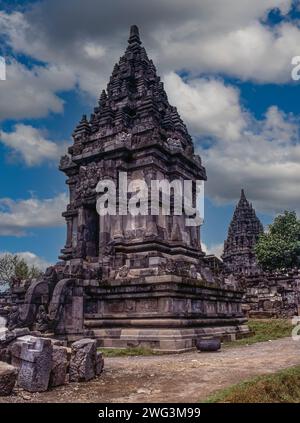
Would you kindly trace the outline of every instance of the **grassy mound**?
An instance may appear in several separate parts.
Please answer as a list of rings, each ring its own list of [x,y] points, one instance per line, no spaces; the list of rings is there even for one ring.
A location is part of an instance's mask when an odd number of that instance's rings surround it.
[[[294,367],[277,372],[271,375],[264,376],[260,376],[233,386],[218,392],[207,399],[205,402],[212,403],[300,403],[300,366]]]

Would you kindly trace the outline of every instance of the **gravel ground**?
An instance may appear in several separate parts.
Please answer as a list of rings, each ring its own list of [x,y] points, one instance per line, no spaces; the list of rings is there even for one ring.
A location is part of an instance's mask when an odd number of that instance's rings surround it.
[[[176,355],[125,357],[106,358],[104,372],[100,377],[88,383],[76,384],[72,383],[45,393],[31,394],[16,389],[13,395],[8,398],[0,398],[0,403],[35,402],[62,402],[66,403],[83,402],[95,402],[99,403],[114,402],[188,402],[193,403],[198,402],[217,390],[257,375],[271,373],[281,369],[300,364],[300,343],[294,341],[290,338],[284,338],[278,340],[254,344],[250,346],[231,348],[225,348],[221,351],[216,353],[201,353],[193,352]]]

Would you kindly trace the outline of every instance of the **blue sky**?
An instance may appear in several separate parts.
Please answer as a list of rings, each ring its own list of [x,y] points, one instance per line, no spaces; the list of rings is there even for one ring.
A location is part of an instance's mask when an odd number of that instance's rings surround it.
[[[299,194],[300,170],[299,124],[300,106],[300,83],[291,80],[291,58],[300,54],[299,2],[290,0],[217,1],[213,0],[155,0],[150,3],[134,0],[115,0],[113,6],[102,0],[43,0],[41,1],[0,1],[0,53],[7,59],[7,80],[0,83],[0,252],[31,253],[31,259],[43,264],[55,262],[65,241],[65,228],[60,215],[65,206],[66,196],[65,177],[57,169],[58,159],[71,141],[71,134],[82,114],[91,112],[101,91],[105,87],[114,64],[125,49],[129,26],[135,23],[139,25],[142,39],[150,57],[152,57],[164,82],[171,104],[176,105],[192,136],[209,174],[206,187],[205,220],[202,230],[202,239],[209,252],[220,252],[242,186],[265,226],[270,222],[275,214],[285,209],[300,210]]]

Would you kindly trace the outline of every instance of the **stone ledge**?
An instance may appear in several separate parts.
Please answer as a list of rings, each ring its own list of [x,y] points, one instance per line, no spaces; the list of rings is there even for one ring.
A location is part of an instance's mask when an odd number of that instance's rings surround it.
[[[201,327],[185,329],[175,329],[171,330],[165,329],[124,329],[120,328],[111,330],[107,329],[99,330],[94,331],[95,338],[98,339],[99,347],[114,348],[147,347],[157,352],[170,353],[175,353],[186,352],[194,349],[196,340],[202,337],[209,336],[215,336],[219,337],[224,341],[232,341],[251,332],[246,325],[234,326],[221,326],[207,328]]]

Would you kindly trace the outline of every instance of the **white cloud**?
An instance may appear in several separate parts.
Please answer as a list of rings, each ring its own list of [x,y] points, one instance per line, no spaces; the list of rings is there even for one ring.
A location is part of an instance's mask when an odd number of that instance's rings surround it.
[[[39,130],[29,125],[17,124],[12,132],[5,132],[0,130],[0,141],[12,151],[12,155],[19,157],[21,157],[28,166],[40,165],[43,161],[55,160],[66,151],[66,147],[67,143],[65,142],[58,144],[45,138],[44,134]]]
[[[104,50],[106,49],[101,46],[97,45],[98,44],[91,42],[89,42],[84,45],[83,49],[87,56],[94,59],[98,59],[104,57],[106,51]]]
[[[221,73],[247,80],[253,80],[261,83],[268,82],[280,83],[285,82],[291,82],[291,59],[299,53],[300,29],[290,22],[285,22],[274,27],[269,27],[259,21],[254,21],[245,26],[229,29],[223,32],[214,32],[201,36],[201,27],[194,30],[186,37],[177,38],[177,35],[170,34],[161,40],[161,50],[157,61],[162,64],[167,63],[169,68],[176,70],[184,69],[195,75],[202,73]]]
[[[59,92],[69,90],[74,88],[76,81],[75,74],[62,64],[58,65],[52,64],[44,66],[35,66],[30,69],[13,59],[7,63],[6,70],[6,81],[2,81],[0,88],[1,97],[0,108],[0,120],[9,119],[38,118],[46,116],[51,112],[60,114],[63,110],[64,102],[57,94]]]
[[[69,89],[77,81],[81,90],[95,98],[106,84],[113,65],[124,50],[130,24],[136,23],[140,25],[142,38],[149,53],[155,60],[161,72],[177,71],[183,69],[197,76],[202,73],[223,73],[241,78],[264,82],[291,82],[291,57],[299,55],[300,31],[297,22],[288,18],[276,25],[269,25],[266,18],[270,10],[277,9],[284,16],[291,10],[292,0],[254,0],[250,1],[218,0],[154,0],[147,4],[138,0],[115,0],[109,4],[103,0],[75,0],[62,2],[58,0],[37,2],[27,11],[10,13],[0,12],[0,30],[6,34],[8,42],[15,52],[24,54],[54,66],[62,72],[60,88],[43,86],[49,98],[49,110],[57,110],[61,105],[55,94],[59,88]],[[83,9],[85,19],[81,19]]]
[[[15,254],[26,261],[26,262],[29,266],[33,266],[43,271],[45,271],[48,267],[52,265],[52,263],[48,262],[48,261],[32,252],[25,251],[27,252],[15,252],[17,253],[11,252],[13,253],[7,252],[0,252],[0,257],[6,254]]]
[[[248,111],[241,109],[238,91],[224,85],[219,81],[200,79],[185,82],[177,76],[172,75],[166,78],[168,90],[172,89],[169,94],[184,119],[195,137],[198,150],[208,171],[208,181],[206,185],[206,194],[218,203],[235,202],[239,195],[241,187],[245,188],[248,196],[254,203],[258,210],[269,213],[281,212],[285,209],[294,209],[300,212],[299,188],[300,184],[300,154],[299,119],[292,115],[284,113],[275,106],[270,107],[262,120],[258,120]],[[203,148],[203,137],[210,137],[212,148]]]
[[[165,86],[171,104],[177,105],[180,109],[180,113],[184,121],[188,123],[192,132],[206,136],[226,137],[228,139],[237,139],[240,135],[240,133],[245,124],[246,115],[243,114],[240,107],[238,90],[230,86],[225,86],[223,81],[219,80],[203,78],[189,80],[187,84],[176,73],[170,72],[164,78]]]
[[[201,152],[206,166],[209,170],[207,190],[211,197],[222,202],[235,201],[242,186],[246,189],[248,197],[253,200],[258,210],[269,213],[281,212],[285,209],[294,209],[300,212],[299,190],[300,178],[300,160],[299,127],[294,118],[285,114],[274,106],[267,110],[264,120],[254,122],[250,127],[242,131],[238,142],[232,142],[228,140],[218,140],[212,149]]]
[[[96,34],[93,38],[88,35],[89,30],[78,33],[71,41],[67,34],[61,34],[62,39],[57,39],[58,31],[54,38],[52,27],[50,33],[47,33],[48,16],[30,18],[31,14],[27,15],[17,12],[7,14],[0,11],[0,29],[7,37],[14,52],[23,54],[42,62],[46,66],[36,66],[31,70],[14,60],[7,68],[8,81],[2,85],[4,89],[3,94],[7,99],[7,105],[3,104],[2,111],[0,105],[0,119],[11,118],[36,118],[44,116],[50,112],[59,113],[63,111],[64,102],[59,96],[59,92],[77,89],[77,83],[82,92],[87,93],[94,99],[106,85],[114,62],[121,52],[115,49],[107,49]],[[60,17],[56,15],[52,17],[52,25],[57,27]],[[20,103],[16,108],[13,99],[20,98]],[[40,19],[46,20],[41,24]],[[71,9],[70,14],[74,13]]]
[[[31,252],[19,252],[21,253],[17,253],[17,255],[24,259],[28,265],[37,267],[38,268],[44,271],[47,267],[51,266],[52,263],[50,263],[46,260],[44,258],[40,257],[35,254]]]
[[[213,244],[212,245],[208,247],[205,243],[201,242],[202,250],[208,255],[214,255],[219,258],[220,258],[223,253],[224,244],[223,243]]]
[[[29,228],[56,227],[64,225],[64,220],[61,215],[65,209],[67,204],[67,198],[66,194],[59,194],[58,196],[48,199],[40,199],[32,198],[24,200],[14,200],[7,198],[0,199],[0,235],[5,236],[24,236]]]

